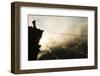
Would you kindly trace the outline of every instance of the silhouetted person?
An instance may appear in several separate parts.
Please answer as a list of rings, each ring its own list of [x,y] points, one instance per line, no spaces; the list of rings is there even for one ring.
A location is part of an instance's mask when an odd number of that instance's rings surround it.
[[[40,45],[39,44],[40,39],[42,36],[43,30],[37,29],[36,25],[36,21],[34,21],[36,20],[32,21],[33,25],[33,27],[28,27],[28,60],[36,60],[37,56],[40,51],[40,49],[38,49],[42,46]]]

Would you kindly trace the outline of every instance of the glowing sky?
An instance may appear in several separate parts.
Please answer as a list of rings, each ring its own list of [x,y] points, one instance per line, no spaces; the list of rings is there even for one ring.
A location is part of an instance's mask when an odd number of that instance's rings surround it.
[[[82,32],[81,33],[82,29],[85,29],[84,33],[87,34],[87,29],[88,25],[87,27],[88,23],[88,18],[86,17],[76,17],[60,16],[50,16],[34,15],[30,15],[28,16],[29,26],[33,26],[32,23],[33,20],[36,20],[36,25],[38,29],[44,30],[43,35],[41,39],[39,44],[41,45],[41,51],[48,50],[49,50],[50,47],[56,47],[54,46],[64,45],[68,41],[72,39],[73,39],[74,36],[72,35],[80,35]]]

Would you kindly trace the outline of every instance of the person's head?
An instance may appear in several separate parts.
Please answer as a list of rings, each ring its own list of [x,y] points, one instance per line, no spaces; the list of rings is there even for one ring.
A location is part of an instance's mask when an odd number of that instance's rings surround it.
[[[32,22],[34,26],[36,21],[36,20],[33,20]]]
[[[34,20],[32,21],[33,25],[33,28],[37,29],[36,26],[36,20]]]

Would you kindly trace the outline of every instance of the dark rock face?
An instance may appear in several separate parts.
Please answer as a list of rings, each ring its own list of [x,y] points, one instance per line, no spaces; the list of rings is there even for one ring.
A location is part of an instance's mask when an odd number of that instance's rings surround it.
[[[32,22],[34,27],[28,27],[28,59],[29,61],[34,60],[36,60],[37,56],[40,51],[40,49],[38,49],[42,46],[38,44],[40,43],[39,42],[42,36],[43,30],[37,29],[35,23],[37,21],[34,21]]]

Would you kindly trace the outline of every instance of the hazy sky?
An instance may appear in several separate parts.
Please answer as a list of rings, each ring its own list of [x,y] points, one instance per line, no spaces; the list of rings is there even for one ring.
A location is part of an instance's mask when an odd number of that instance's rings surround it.
[[[85,29],[85,35],[87,32],[88,18],[86,17],[76,17],[60,16],[50,16],[34,15],[30,15],[28,16],[29,26],[33,26],[32,23],[33,20],[36,20],[36,25],[38,29],[44,30],[43,35],[40,41],[40,43],[42,46],[41,45],[41,50],[43,50],[48,49],[49,51],[49,47],[51,47],[59,45],[59,43],[61,44],[65,44],[66,42],[67,41],[71,39],[72,38],[74,37],[70,35],[70,36],[66,34],[79,35],[81,34],[83,29]]]

